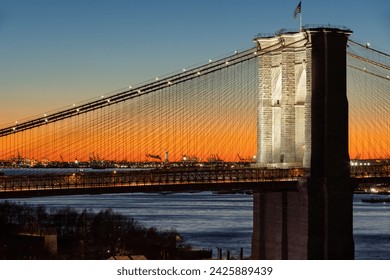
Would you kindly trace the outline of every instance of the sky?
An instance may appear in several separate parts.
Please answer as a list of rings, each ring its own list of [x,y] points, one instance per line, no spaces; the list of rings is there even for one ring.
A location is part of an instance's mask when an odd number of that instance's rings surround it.
[[[188,67],[253,46],[252,40],[257,33],[273,33],[282,28],[299,28],[299,21],[294,21],[293,14],[299,0],[275,0],[271,1],[255,0],[199,0],[195,1],[177,0],[47,0],[0,0],[0,125],[10,123],[85,100]],[[329,0],[302,0],[302,24],[323,24],[342,25],[354,30],[352,38],[360,42],[370,42],[372,47],[390,53],[390,0],[355,1]]]

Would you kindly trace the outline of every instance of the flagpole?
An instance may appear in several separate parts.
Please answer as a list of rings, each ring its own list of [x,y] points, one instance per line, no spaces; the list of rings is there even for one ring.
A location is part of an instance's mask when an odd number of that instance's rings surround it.
[[[300,2],[301,6],[300,15],[300,31],[302,31],[302,0]]]

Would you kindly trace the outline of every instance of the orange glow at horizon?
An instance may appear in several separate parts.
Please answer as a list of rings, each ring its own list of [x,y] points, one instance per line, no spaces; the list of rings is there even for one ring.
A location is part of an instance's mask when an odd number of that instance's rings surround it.
[[[221,120],[217,119],[216,115],[208,118],[201,114],[194,114],[186,119],[182,116],[174,116],[178,120],[172,121],[170,117],[154,120],[157,116],[136,120],[130,116],[130,121],[121,120],[117,127],[111,125],[107,119],[102,125],[93,125],[96,120],[88,120],[88,116],[80,117],[80,122],[86,124],[79,127],[76,120],[72,126],[72,121],[66,120],[24,132],[0,138],[1,151],[0,156],[1,160],[20,157],[41,161],[88,161],[93,158],[104,160],[138,162],[152,160],[147,158],[145,154],[158,155],[163,159],[167,150],[169,154],[169,160],[173,162],[181,161],[184,155],[188,157],[196,157],[201,161],[206,161],[210,157],[214,155],[225,161],[239,161],[238,154],[245,159],[256,155],[257,143],[257,122],[254,110],[249,114],[241,114],[237,111],[232,115],[229,110],[219,110]],[[376,159],[389,157],[388,132],[385,128],[373,130],[369,125],[365,125],[353,116],[351,116],[350,123],[349,143],[350,159]],[[92,124],[91,128],[87,127]]]
[[[237,153],[245,158],[256,154],[256,121],[242,125],[234,125],[228,126],[224,123],[213,122],[209,120],[194,120],[187,126],[176,127],[172,124],[161,127],[144,125],[143,123],[135,124],[131,131],[121,131],[121,129],[103,128],[94,135],[89,135],[87,131],[77,130],[67,131],[59,134],[52,132],[47,135],[40,135],[45,129],[33,133],[27,132],[0,138],[1,147],[0,160],[20,157],[40,161],[59,161],[72,162],[76,160],[81,161],[88,161],[94,158],[102,160],[137,162],[147,161],[146,154],[158,155],[164,159],[165,150],[169,152],[169,161],[181,161],[184,155],[188,157],[196,157],[201,161],[206,161],[214,154],[226,161],[238,161]],[[132,131],[137,132],[132,135]]]
[[[248,158],[256,155],[257,128],[256,87],[253,87],[253,82],[256,78],[256,72],[249,69],[257,66],[249,63],[237,67],[240,75],[231,71],[216,73],[177,85],[121,103],[29,130],[0,138],[0,159],[5,160],[19,157],[39,161],[51,161],[80,162],[95,159],[112,161],[142,162],[152,160],[145,155],[158,155],[163,159],[167,150],[171,162],[181,161],[183,156],[196,157],[200,161],[206,161],[211,157],[218,157],[225,161],[239,161],[238,156]],[[242,81],[233,79],[241,76]]]
[[[349,64],[356,68],[348,68],[347,84],[349,108],[349,151],[351,159],[379,159],[390,158],[390,100],[389,96],[390,90],[390,84],[388,79],[384,79],[382,76],[386,77],[383,69],[380,69],[361,61],[348,57]],[[377,72],[378,76],[368,74]],[[363,72],[357,69],[365,69]]]

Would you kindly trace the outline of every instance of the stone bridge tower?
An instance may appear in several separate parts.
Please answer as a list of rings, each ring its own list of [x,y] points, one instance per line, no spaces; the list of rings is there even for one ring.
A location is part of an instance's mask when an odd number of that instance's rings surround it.
[[[346,91],[346,50],[348,37],[352,32],[345,28],[317,27],[304,29],[300,32],[280,32],[274,36],[262,36],[256,39],[259,55],[259,77],[258,144],[257,167],[280,168],[302,167],[307,169],[307,175],[300,180],[298,190],[278,192],[254,192],[254,230],[252,244],[252,256],[256,259],[354,259],[354,246],[352,234],[352,190],[349,173],[348,132],[348,105]]]

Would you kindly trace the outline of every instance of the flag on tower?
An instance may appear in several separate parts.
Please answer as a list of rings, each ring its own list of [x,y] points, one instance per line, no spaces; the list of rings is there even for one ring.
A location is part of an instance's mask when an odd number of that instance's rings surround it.
[[[301,1],[300,1],[296,8],[294,12],[294,19],[296,19],[298,14],[301,14]]]

